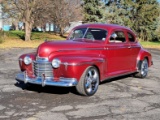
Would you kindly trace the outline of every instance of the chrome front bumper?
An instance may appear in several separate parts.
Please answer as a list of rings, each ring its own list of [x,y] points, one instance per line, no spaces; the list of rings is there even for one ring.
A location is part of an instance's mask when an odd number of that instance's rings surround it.
[[[43,87],[46,86],[56,86],[65,87],[69,87],[76,86],[78,83],[76,79],[74,78],[59,78],[59,80],[57,81],[54,80],[54,78],[42,78],[44,77],[32,78],[28,77],[25,72],[22,72],[17,74],[15,79],[18,81],[21,81],[25,83],[29,83],[33,84],[42,85]]]

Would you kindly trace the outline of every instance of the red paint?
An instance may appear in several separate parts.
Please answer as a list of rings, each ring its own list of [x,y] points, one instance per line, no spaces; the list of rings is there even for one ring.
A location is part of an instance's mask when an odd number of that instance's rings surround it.
[[[139,43],[137,41],[133,42],[129,42],[129,39],[127,35],[128,32],[133,35],[136,40],[136,35],[129,29],[128,28],[116,25],[94,24],[86,24],[74,28],[73,30],[81,28],[100,28],[106,30],[107,30],[107,36],[105,41],[95,40],[79,39],[73,40],[75,41],[69,40],[69,36],[66,41],[59,41],[45,42],[38,47],[37,52],[36,54],[30,53],[32,54],[25,54],[20,57],[23,61],[23,59],[26,55],[30,55],[34,62],[36,60],[36,56],[48,58],[50,62],[55,58],[56,58],[60,59],[62,63],[60,67],[56,69],[53,69],[54,78],[57,80],[61,77],[70,78],[76,78],[79,80],[81,76],[85,70],[88,66],[96,66],[99,71],[100,75],[100,80],[102,81],[108,78],[121,75],[124,74],[135,72],[137,71],[137,64],[139,60],[142,60],[147,57],[149,66],[151,66],[151,63],[152,59],[151,55],[148,51],[143,49]],[[109,42],[111,34],[115,31],[123,31],[126,39],[126,42],[122,43],[111,43]],[[27,70],[28,73],[33,73],[32,65],[25,65],[22,60],[22,64],[20,60],[20,67],[22,71]],[[67,65],[63,64],[65,63],[69,64]]]

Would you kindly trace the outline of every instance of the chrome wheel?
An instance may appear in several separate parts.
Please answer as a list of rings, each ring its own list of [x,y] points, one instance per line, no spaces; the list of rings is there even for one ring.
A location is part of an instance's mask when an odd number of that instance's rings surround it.
[[[142,61],[141,68],[141,73],[142,77],[143,77],[147,76],[148,72],[148,63],[147,59],[145,59]]]
[[[95,92],[96,91],[97,91],[99,83],[99,76],[97,70],[94,68],[90,68],[87,72],[85,78],[85,88],[87,93],[91,94]]]
[[[96,93],[97,90],[99,85],[99,73],[97,69],[93,66],[89,66],[83,73],[79,81],[77,86],[76,87],[77,90],[81,95],[90,96]]]
[[[145,78],[147,76],[148,72],[148,60],[145,58],[144,60],[139,62],[139,71],[133,75],[136,77],[141,78]]]

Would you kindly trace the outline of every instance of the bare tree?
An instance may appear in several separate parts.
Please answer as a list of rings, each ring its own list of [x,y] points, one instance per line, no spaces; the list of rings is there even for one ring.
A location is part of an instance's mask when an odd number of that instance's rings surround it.
[[[81,14],[81,8],[80,4],[81,0],[3,0],[2,3],[3,8],[3,12],[5,13],[4,17],[9,18],[9,17],[13,18],[18,21],[22,21],[24,23],[25,33],[25,41],[29,41],[31,37],[31,31],[34,25],[35,26],[45,26],[47,22],[48,23],[55,23],[53,24],[59,28],[60,35],[61,34],[62,36],[65,32],[64,28],[69,25],[70,22],[73,21],[80,20],[82,15]]]
[[[76,21],[81,20],[82,15],[81,12],[80,0],[51,0],[52,2],[52,9],[51,14],[52,12],[51,17],[53,22],[59,29],[60,36],[61,34],[62,36],[65,32],[65,27],[68,26],[71,21]]]
[[[25,26],[24,25],[25,29],[25,41],[29,41],[31,37],[31,32],[33,25],[37,19],[37,18],[42,19],[40,18],[44,16],[40,16],[41,14],[39,13],[46,13],[47,5],[51,4],[48,2],[51,0],[4,0],[2,4],[3,6],[3,11],[6,13],[5,16],[14,18],[19,20],[23,22]]]

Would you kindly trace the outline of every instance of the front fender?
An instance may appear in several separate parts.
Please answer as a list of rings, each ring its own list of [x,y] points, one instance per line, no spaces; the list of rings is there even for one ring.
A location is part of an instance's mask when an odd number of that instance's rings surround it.
[[[98,70],[100,75],[103,75],[101,74],[102,72],[104,59],[96,56],[84,56],[68,55],[66,56],[64,55],[60,56],[53,56],[55,57],[52,59],[56,58],[60,59],[61,63],[60,68],[54,70],[54,76],[55,74],[57,78],[59,77],[76,78],[78,81],[85,70],[88,66],[93,66],[97,67]],[[101,76],[100,77],[101,79]]]
[[[28,54],[24,54],[19,57],[19,64],[20,70],[23,72],[24,71],[28,72],[26,73],[31,76],[32,74],[33,76],[33,62],[31,64],[27,65],[24,63],[24,57],[26,56],[30,56],[32,60],[33,61],[36,59],[36,53],[26,53]]]

